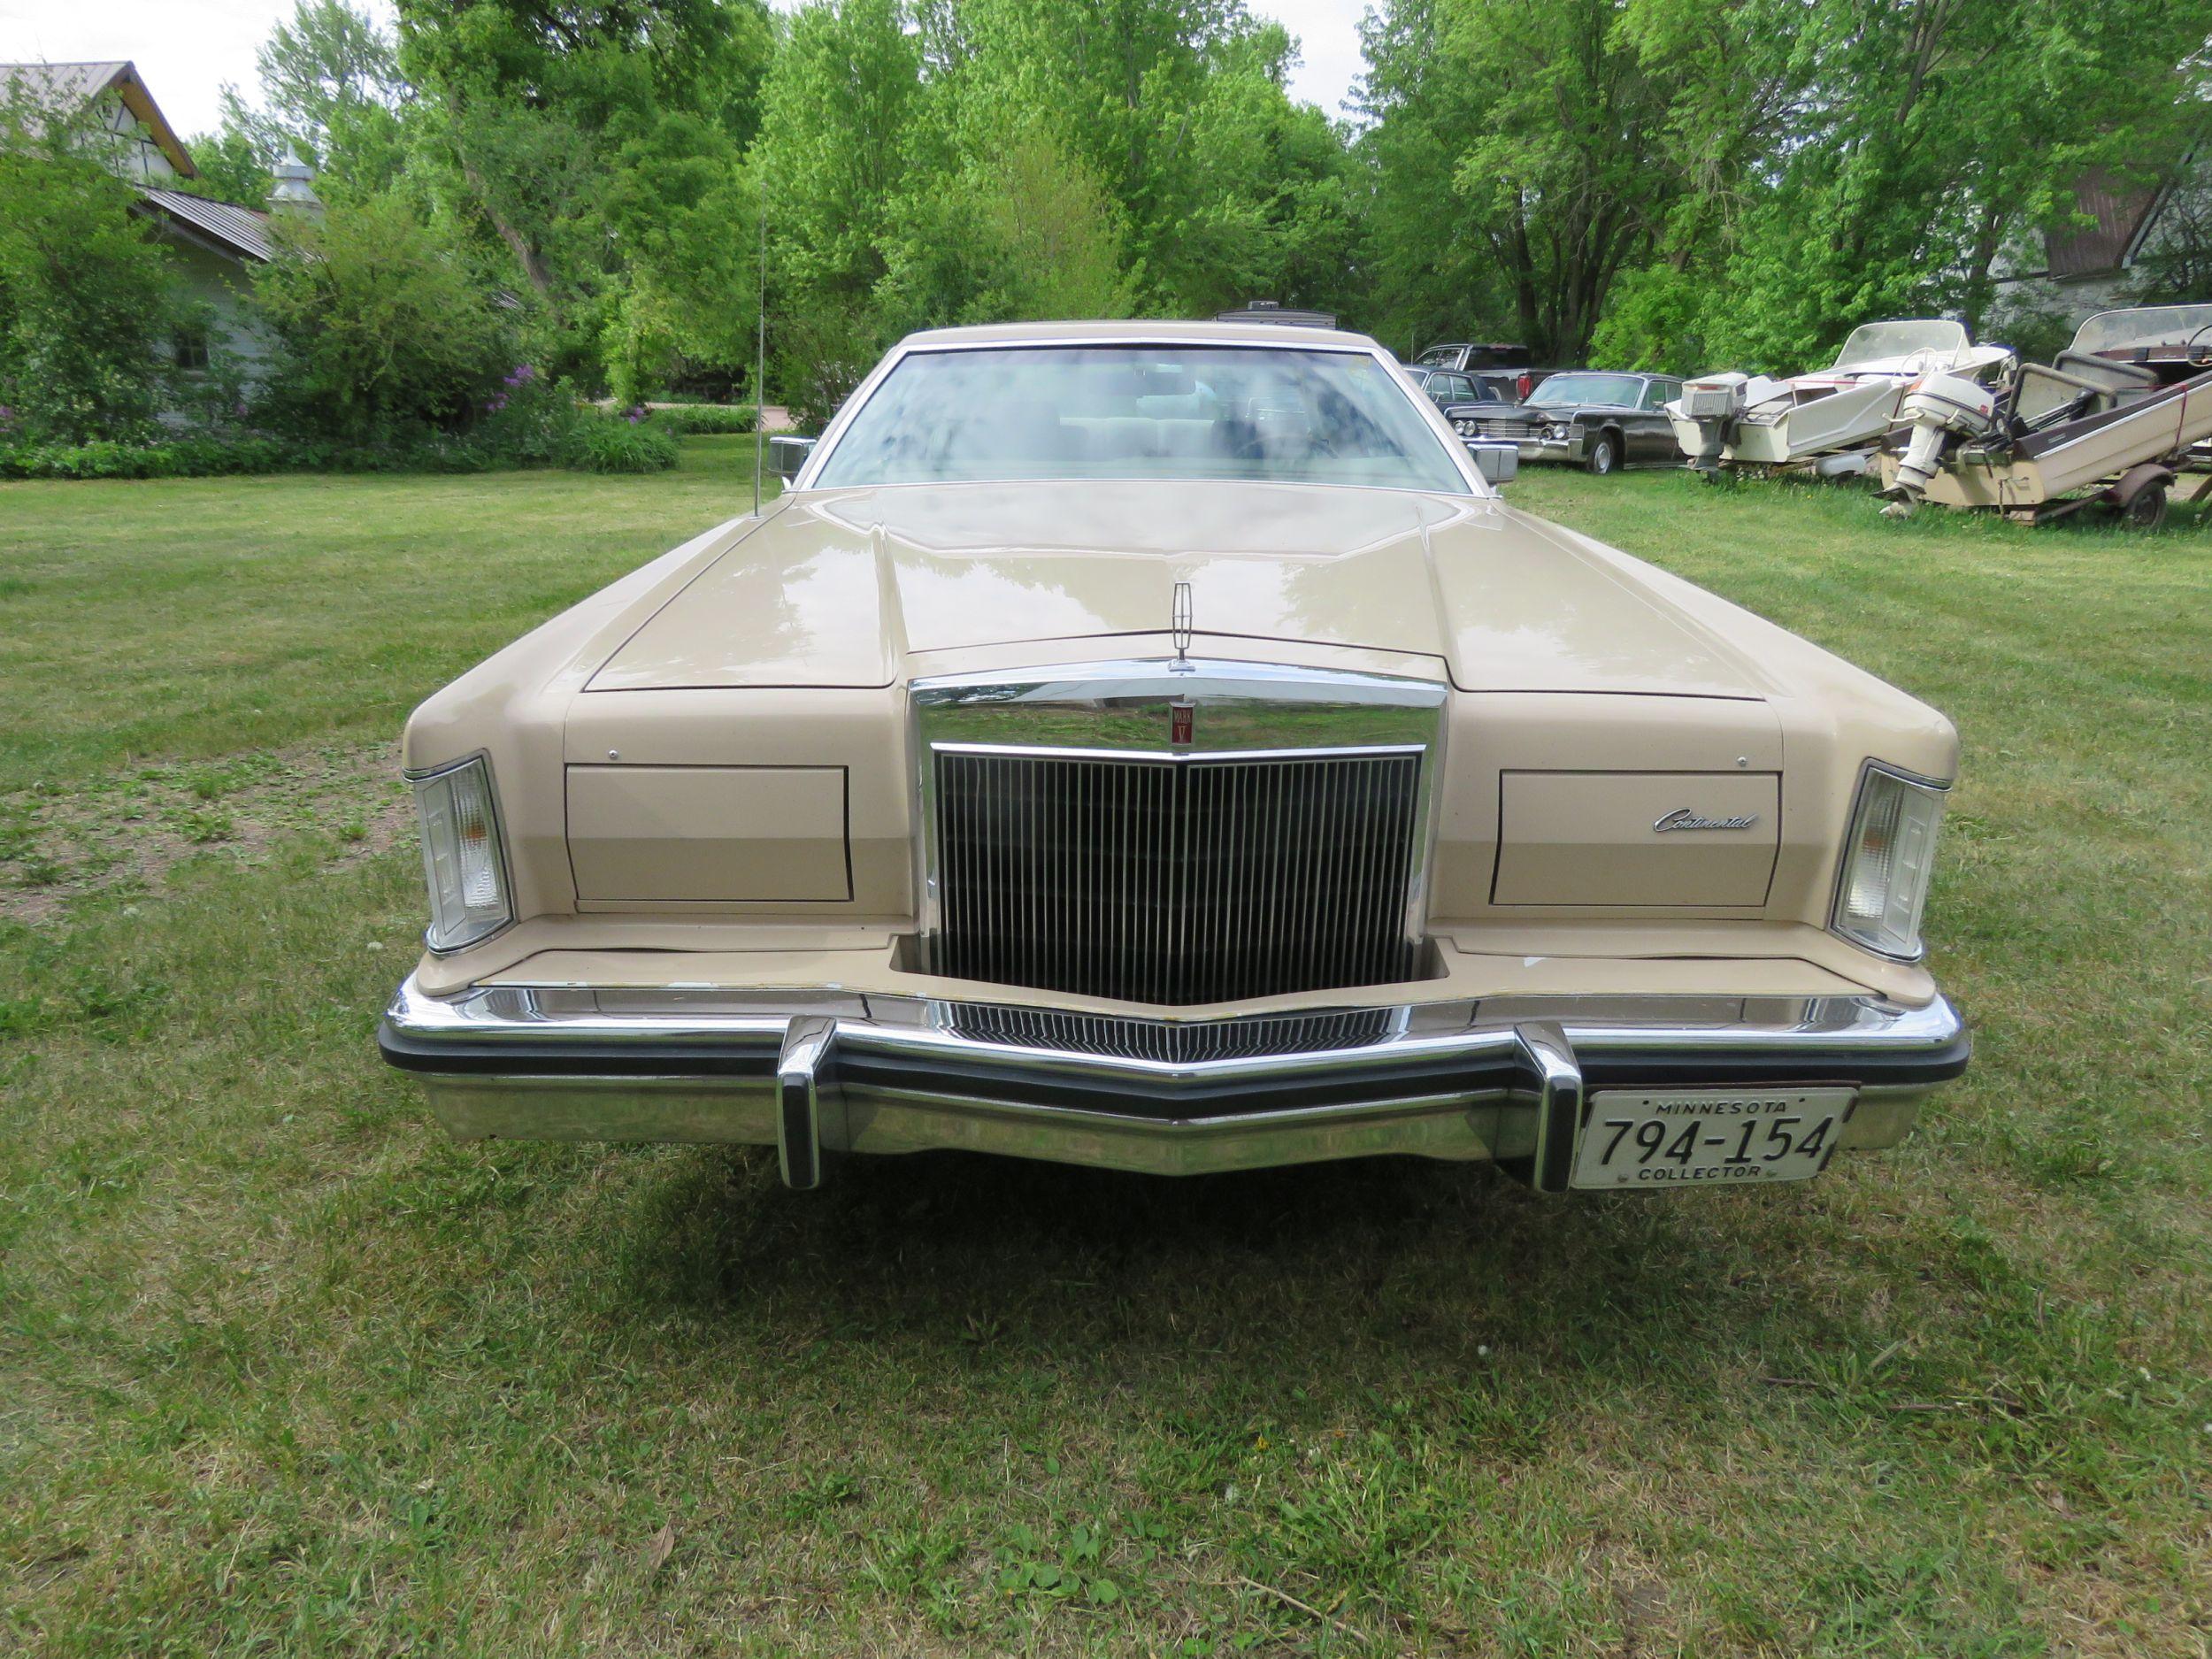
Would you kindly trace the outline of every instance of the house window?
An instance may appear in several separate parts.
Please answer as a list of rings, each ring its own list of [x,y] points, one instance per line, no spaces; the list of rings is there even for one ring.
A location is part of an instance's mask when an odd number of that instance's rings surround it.
[[[181,326],[175,331],[172,338],[174,365],[180,370],[196,371],[207,369],[209,363],[209,342],[205,330],[196,327]]]

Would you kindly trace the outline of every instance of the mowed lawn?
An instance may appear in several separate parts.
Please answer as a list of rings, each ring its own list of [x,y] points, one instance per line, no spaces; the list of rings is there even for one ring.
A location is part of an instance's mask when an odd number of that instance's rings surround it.
[[[2212,524],[2184,513],[2155,537],[1926,518],[1900,527],[1847,490],[1531,474],[1513,498],[1662,562],[1851,656],[1951,712],[1967,745],[1932,912],[1935,965],[1977,1026],[1977,1064],[1904,1148],[1801,1187],[1663,1198],[1538,1199],[1490,1171],[1394,1160],[1175,1183],[955,1156],[848,1164],[818,1195],[781,1191],[771,1156],[744,1150],[454,1145],[371,1047],[377,1011],[412,956],[423,906],[409,813],[386,767],[411,704],[516,632],[747,503],[750,451],[741,440],[692,442],[679,474],[0,486],[0,1649],[36,1654],[1201,1654],[2202,1655],[2212,1621]]]

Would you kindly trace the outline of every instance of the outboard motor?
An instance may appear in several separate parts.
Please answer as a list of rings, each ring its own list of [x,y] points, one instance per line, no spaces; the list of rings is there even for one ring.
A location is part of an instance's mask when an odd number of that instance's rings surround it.
[[[1735,423],[1746,408],[1746,388],[1751,377],[1732,371],[1686,382],[1676,405],[1682,419],[1695,425],[1701,445],[1688,463],[1692,468],[1709,475],[1716,472]]]
[[[1900,406],[1901,419],[1912,424],[1912,434],[1892,484],[1881,493],[1890,503],[1883,511],[1886,517],[1909,517],[1943,460],[1953,440],[1984,438],[1998,429],[1998,395],[1993,389],[1963,375],[1938,372],[1923,375],[1909,386]]]

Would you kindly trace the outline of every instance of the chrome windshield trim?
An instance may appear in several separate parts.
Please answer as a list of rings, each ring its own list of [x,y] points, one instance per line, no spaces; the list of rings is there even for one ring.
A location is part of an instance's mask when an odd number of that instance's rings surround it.
[[[792,492],[810,489],[862,408],[908,356],[927,353],[1082,347],[1157,347],[1234,348],[1367,356],[1387,370],[1398,388],[1438,435],[1469,489],[1464,495],[1406,487],[1382,487],[1448,500],[1498,500],[1498,492],[1482,475],[1435,404],[1404,379],[1396,357],[1366,336],[1301,337],[1294,328],[1258,338],[1246,324],[1241,329],[1156,331],[1135,328],[1125,334],[1054,334],[1023,339],[937,337],[903,340],[887,352],[833,415],[788,488]],[[1358,488],[1364,486],[1321,484],[1317,488]],[[1023,481],[1098,482],[1094,479]]]

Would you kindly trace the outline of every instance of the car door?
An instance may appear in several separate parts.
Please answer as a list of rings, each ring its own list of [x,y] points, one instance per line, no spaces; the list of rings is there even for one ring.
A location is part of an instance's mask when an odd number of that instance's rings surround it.
[[[1440,408],[1471,401],[1477,396],[1472,381],[1467,374],[1455,373],[1440,373],[1432,376],[1427,388],[1430,396]]]
[[[1654,379],[1647,380],[1633,419],[1632,429],[1626,434],[1627,458],[1638,462],[1671,461],[1677,457],[1676,440],[1663,406],[1681,394],[1678,381]]]

